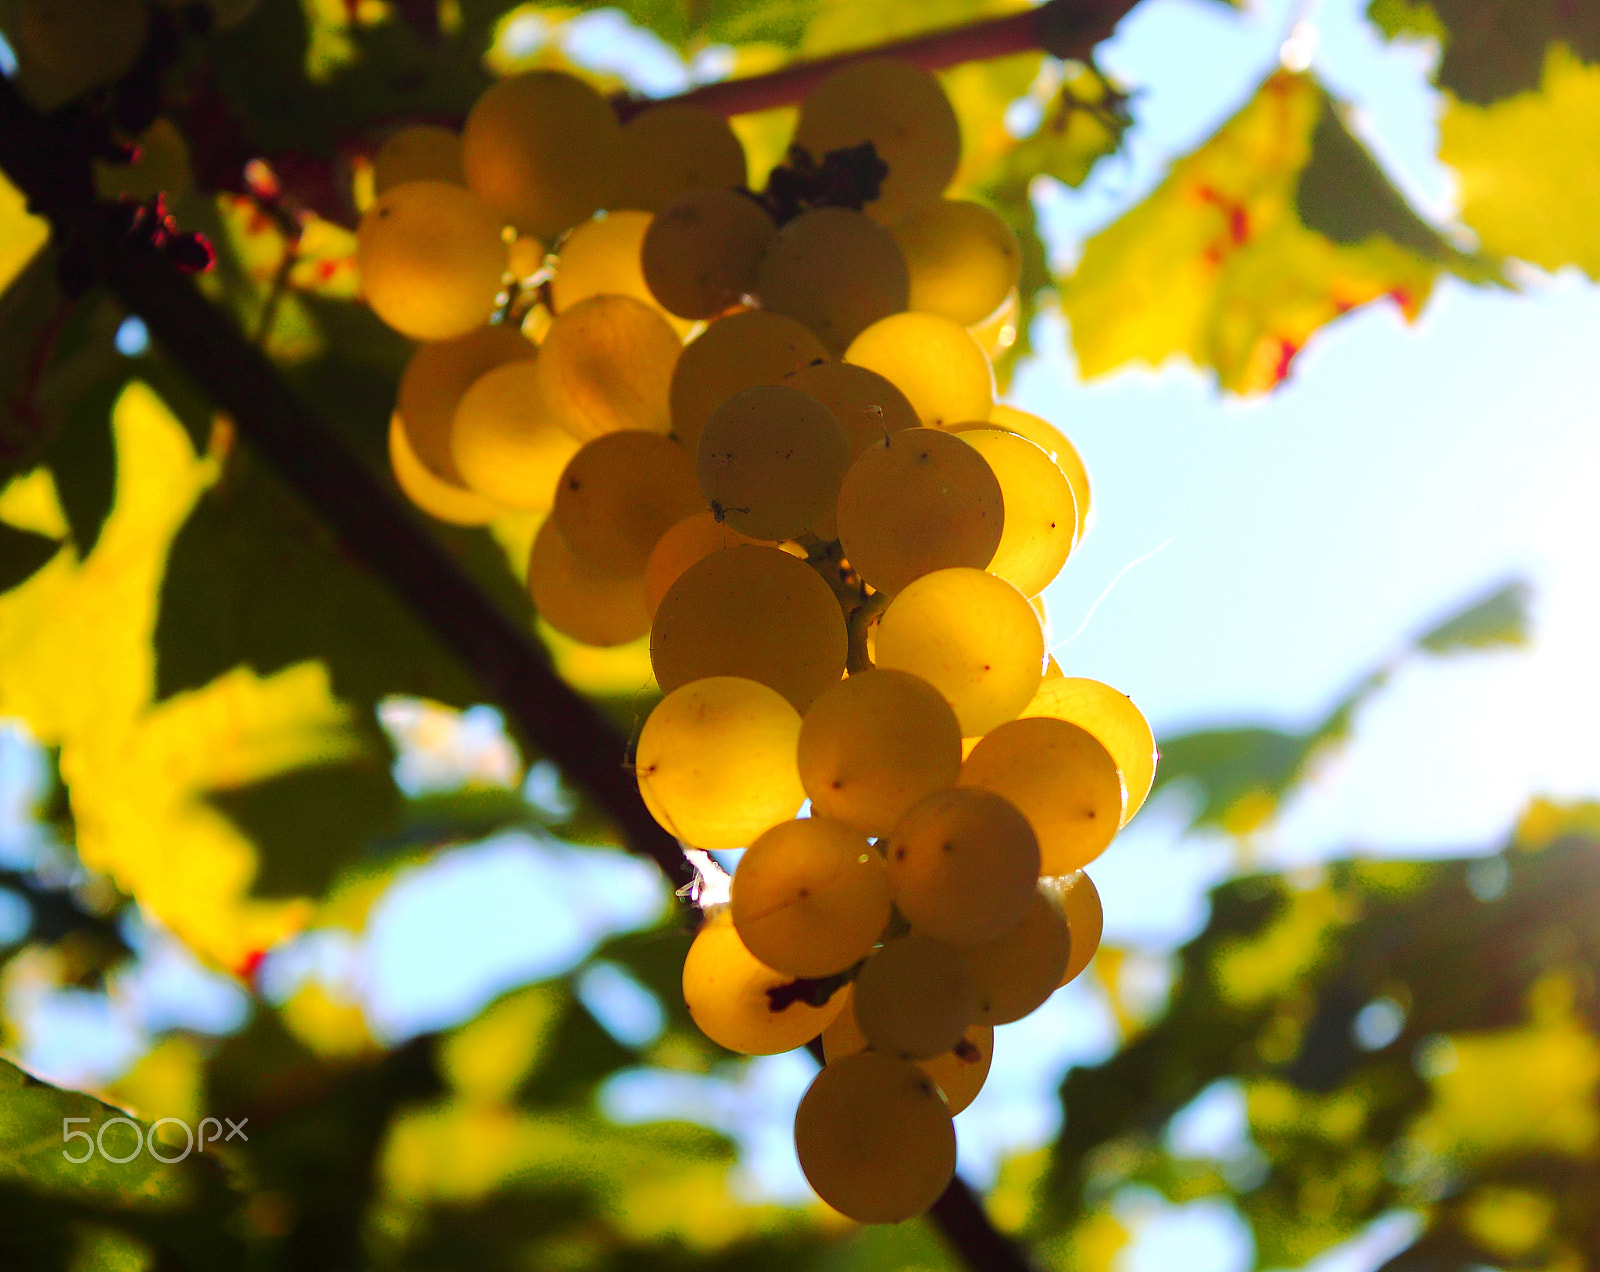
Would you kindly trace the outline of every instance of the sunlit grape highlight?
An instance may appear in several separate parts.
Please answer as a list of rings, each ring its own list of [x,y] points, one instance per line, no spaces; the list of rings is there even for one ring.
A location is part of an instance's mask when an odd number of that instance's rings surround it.
[[[498,366],[478,378],[458,403],[451,428],[451,455],[466,486],[507,506],[536,511],[550,509],[561,471],[579,449],[577,441],[556,423],[545,408],[538,384],[538,367],[533,360],[519,360]]]
[[[656,543],[673,525],[703,508],[691,461],[674,440],[656,433],[625,430],[605,434],[586,443],[567,462],[555,486],[553,518],[574,555],[601,574],[642,576]]]
[[[683,349],[671,382],[671,424],[679,441],[691,454],[697,451],[701,433],[713,412],[734,393],[760,385],[779,384],[814,362],[826,361],[826,352],[815,336],[793,318],[763,311],[748,311],[720,318]]]
[[[626,428],[666,434],[671,428],[669,390],[682,347],[676,333],[659,310],[634,297],[622,295],[593,295],[557,315],[540,343],[539,374],[540,392],[554,419],[581,441]]]
[[[1014,232],[996,212],[980,204],[961,200],[939,200],[912,211],[891,227],[909,272],[910,284],[909,309],[941,315],[969,328],[984,322],[998,309],[1021,279],[1021,247]]]
[[[1077,534],[1075,496],[1064,474],[1041,448],[1022,436],[998,428],[977,426],[958,428],[954,434],[982,456],[999,484],[1005,512],[1001,539],[986,569],[1011,583],[1030,598],[1036,596],[1055,578],[1069,557]]]
[[[1130,698],[1108,685],[1093,679],[1057,676],[1044,678],[1032,701],[1019,713],[1024,717],[1052,717],[1080,726],[1097,739],[1108,751],[1124,781],[1127,800],[1121,823],[1125,824],[1142,805],[1151,788],[1158,756],[1155,740],[1147,720]]]
[[[845,360],[879,373],[902,390],[923,424],[936,427],[989,419],[994,391],[993,372],[987,356],[966,328],[936,314],[906,312],[881,319],[856,336],[845,353]]]

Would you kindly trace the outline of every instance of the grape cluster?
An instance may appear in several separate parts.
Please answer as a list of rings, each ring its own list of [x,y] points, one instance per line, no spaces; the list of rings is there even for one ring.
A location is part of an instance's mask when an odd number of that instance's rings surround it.
[[[961,158],[957,119],[936,78],[910,65],[878,59],[839,69],[802,106],[790,158],[759,195],[748,190],[744,151],[724,119],[684,104],[647,109],[625,124],[580,80],[542,71],[499,81],[473,108],[462,134],[417,127],[395,134],[375,159],[375,197],[357,236],[365,295],[379,316],[420,343],[403,375],[390,441],[397,481],[421,508],[450,522],[485,522],[505,507],[547,513],[530,552],[529,583],[539,613],[560,633],[595,646],[648,638],[662,697],[638,734],[633,764],[644,803],[682,844],[705,851],[744,849],[727,904],[711,907],[684,963],[683,996],[704,1034],[732,1051],[769,1055],[821,1038],[827,1062],[801,1103],[794,1128],[800,1164],[823,1200],[860,1222],[898,1221],[926,1210],[952,1178],[956,1149],[952,1118],[983,1086],[998,1026],[1025,1016],[1084,968],[1100,941],[1100,900],[1082,868],[1102,852],[1150,790],[1156,753],[1148,724],[1125,696],[1096,681],[1066,677],[1048,654],[1039,598],[1091,524],[1089,480],[1069,440],[1045,421],[995,402],[991,357],[1011,336],[1021,252],[1006,222],[981,204],[944,198]]]

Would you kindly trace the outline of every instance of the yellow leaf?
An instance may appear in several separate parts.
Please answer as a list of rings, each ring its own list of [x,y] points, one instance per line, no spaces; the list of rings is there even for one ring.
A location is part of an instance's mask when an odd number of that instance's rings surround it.
[[[1280,71],[1266,81],[1249,104],[1198,150],[1178,162],[1148,199],[1090,240],[1075,274],[1061,286],[1082,374],[1091,378],[1131,362],[1159,365],[1175,355],[1215,370],[1223,387],[1242,394],[1268,391],[1287,375],[1291,361],[1317,329],[1357,306],[1388,295],[1413,319],[1430,292],[1439,265],[1377,233],[1358,244],[1341,245],[1305,227],[1294,205],[1299,179],[1311,156],[1313,133],[1331,103],[1311,77]]]
[[[1326,885],[1288,892],[1284,909],[1259,935],[1249,939],[1231,939],[1221,944],[1214,958],[1212,972],[1220,995],[1234,1007],[1255,1007],[1280,994],[1322,963],[1332,951],[1338,926],[1352,919],[1349,902]]]
[[[25,197],[0,173],[0,292],[7,287],[50,236],[48,223],[42,218],[27,212]]]
[[[1482,107],[1452,99],[1440,123],[1440,157],[1457,172],[1463,220],[1478,233],[1484,251],[1517,257],[1550,270],[1573,263],[1592,278],[1600,279],[1600,122],[1600,65],[1584,63],[1559,43],[1547,50],[1542,87]]]
[[[156,703],[153,639],[163,569],[171,540],[218,469],[213,459],[196,457],[183,428],[149,387],[135,383],[121,395],[112,413],[118,460],[116,500],[94,549],[84,561],[65,549],[28,581],[0,598],[0,713],[22,718],[41,744],[57,747],[77,829],[78,852],[85,865],[108,876],[199,953],[229,968],[246,970],[260,952],[306,922],[312,909],[309,900],[260,901],[249,897],[258,864],[255,846],[205,798],[209,792],[251,783],[302,765],[349,758],[363,749],[347,709],[333,697],[325,667],[305,662],[264,678],[239,668],[202,687]]]

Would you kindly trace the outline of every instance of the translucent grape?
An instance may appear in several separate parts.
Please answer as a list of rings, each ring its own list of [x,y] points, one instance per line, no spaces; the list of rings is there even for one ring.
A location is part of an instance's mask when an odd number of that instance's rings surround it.
[[[1091,734],[1076,725],[1048,717],[1033,717],[1004,723],[988,732],[967,757],[960,780],[963,786],[980,787],[1004,796],[1022,812],[1038,837],[1043,875],[1067,874],[1094,860],[1110,843],[1120,825],[1124,802],[1121,778],[1109,753]]]
[[[873,1050],[908,1059],[930,1059],[957,1046],[976,1013],[976,989],[957,948],[916,931],[886,942],[862,967],[855,980],[853,1001],[856,1020]]]
[[[842,353],[856,336],[877,320],[907,309],[910,284],[907,268],[893,235],[870,217],[847,208],[823,207],[805,211],[782,227],[767,248],[760,265],[757,287],[764,308],[791,316],[805,325],[835,357]]]
[[[830,151],[871,141],[889,168],[879,197],[866,208],[877,219],[889,225],[906,213],[938,198],[953,180],[961,157],[961,135],[956,115],[936,76],[907,62],[880,58],[851,63],[832,73],[801,106],[794,141],[819,161]]]
[[[463,480],[453,458],[451,436],[455,412],[463,395],[485,373],[507,362],[534,359],[538,349],[513,327],[492,324],[455,339],[423,344],[413,352],[401,376],[396,409],[415,455],[434,475],[460,486]]]
[[[987,355],[965,328],[935,314],[909,312],[883,318],[857,336],[846,351],[845,360],[878,372],[902,390],[923,424],[931,426],[984,421],[990,417],[993,394],[993,373]]]
[[[557,314],[594,295],[625,295],[641,301],[663,313],[680,337],[692,326],[686,320],[664,313],[646,283],[641,265],[641,245],[652,218],[648,213],[636,211],[616,211],[582,222],[562,241],[550,290]]]
[[[834,820],[814,817],[778,824],[758,837],[739,862],[730,891],[733,923],[746,947],[766,965],[798,977],[821,977],[841,972],[868,956],[890,918],[888,875],[881,856],[862,833]]]
[[[925,796],[956,784],[961,762],[961,733],[952,708],[930,684],[908,673],[883,668],[846,678],[823,693],[805,714],[799,739],[798,760],[800,774],[815,812],[846,823],[874,837],[885,836],[913,805]]]
[[[757,310],[730,315],[717,320],[683,350],[671,383],[671,421],[679,441],[692,454],[697,452],[700,435],[713,411],[732,395],[746,388],[780,383],[809,364],[827,359],[821,344],[804,326],[789,317]]]
[[[993,313],[980,322],[967,327],[969,332],[991,360],[997,359],[1016,342],[1021,307],[1019,290],[1014,287]]]
[[[682,841],[708,851],[748,846],[766,829],[793,818],[804,798],[793,758],[800,720],[793,707],[771,688],[736,676],[711,676],[673,690],[653,709],[640,734],[634,758],[639,790],[656,821]]]
[[[7,29],[18,60],[18,86],[29,104],[42,111],[52,111],[93,88],[117,80],[133,68],[145,44],[149,29],[149,10],[143,0],[76,0],[71,4],[58,0],[19,0],[9,14],[12,20]]]
[[[797,1001],[775,1011],[767,992],[792,982],[793,978],[763,965],[743,947],[725,909],[707,917],[691,945],[684,963],[682,978],[684,1000],[695,1023],[707,1037],[728,1050],[753,1055],[778,1054],[804,1044],[819,1033],[839,1011],[841,996],[837,993],[821,1008]]]
[[[1060,986],[1069,961],[1071,943],[1067,917],[1053,890],[1041,884],[1019,924],[992,941],[962,948],[961,953],[978,991],[977,1019],[992,1026],[1022,1019],[1036,1009]]]
[[[540,389],[553,417],[580,441],[627,428],[666,434],[670,429],[669,388],[682,348],[677,335],[660,311],[634,297],[619,295],[600,295],[587,298],[557,315],[540,345]]]
[[[724,116],[704,108],[682,103],[647,107],[627,122],[622,131],[622,164],[615,207],[658,212],[687,192],[706,188],[726,190],[747,185],[748,173],[743,146]]]
[[[388,190],[363,214],[357,232],[357,258],[364,294],[373,311],[393,329],[418,340],[440,340],[462,336],[486,323],[492,316],[508,265],[507,248],[497,216],[485,202],[461,187],[438,181],[412,181]]]
[[[807,564],[773,547],[740,545],[715,552],[686,569],[661,599],[651,631],[651,659],[658,682],[665,692],[706,676],[743,676],[773,687],[802,711],[844,674],[847,640],[843,615],[831,589]]]
[[[801,1100],[795,1119],[795,1148],[804,1175],[818,1196],[841,1214],[862,1223],[898,1223],[923,1213],[941,1196],[956,1171],[956,1139],[950,1111],[938,1088],[916,1064],[866,1051],[822,1068]]]
[[[655,543],[676,523],[703,508],[690,459],[670,436],[628,430],[605,434],[584,444],[568,462],[555,488],[553,518],[574,555],[600,574],[642,576]]]
[[[893,225],[893,234],[910,273],[910,309],[942,315],[966,327],[973,327],[991,316],[1021,279],[1021,246],[1007,222],[990,208],[969,201],[940,200],[914,210]]]
[[[646,564],[644,576],[647,608],[653,617],[663,596],[689,566],[718,550],[740,544],[754,544],[760,542],[740,533],[708,511],[703,511],[679,521],[659,539]]]
[[[672,313],[687,319],[710,318],[734,305],[755,290],[762,257],[778,230],[768,213],[749,196],[733,189],[700,189],[683,194],[654,217],[641,243],[642,273],[656,302]]]
[[[544,244],[538,239],[528,235],[517,235],[508,246],[509,268],[512,277],[525,283],[547,266],[547,252]],[[540,301],[531,308],[523,326],[524,334],[534,338],[528,330],[528,319],[536,313],[543,313],[548,326],[549,311]]]
[[[396,414],[391,419],[388,435],[388,452],[396,484],[414,505],[435,519],[456,525],[475,526],[487,524],[501,511],[500,505],[468,489],[435,476],[415,455],[399,418]]]
[[[759,385],[731,396],[713,412],[699,438],[697,464],[700,492],[734,528],[754,538],[777,541],[801,535],[836,504],[850,456],[843,429],[828,409],[802,391],[781,385]]]
[[[479,97],[469,114],[462,133],[463,165],[469,186],[495,209],[500,219],[547,242],[614,201],[622,160],[622,130],[610,105],[591,86],[572,76],[554,71],[533,71],[498,80]]]
[[[1060,571],[1071,552],[1076,534],[1075,496],[1064,474],[1041,448],[1024,437],[998,428],[976,426],[957,428],[956,435],[984,457],[1000,486],[1005,512],[1002,539],[986,568],[1030,597],[1037,596]]]
[[[1002,488],[982,455],[960,437],[921,427],[892,433],[860,453],[848,470],[839,493],[837,522],[841,546],[852,567],[877,590],[896,594],[921,575],[952,567],[988,567],[1003,537],[1004,515]]]
[[[994,1038],[993,1025],[971,1024],[965,1032],[961,1043],[951,1050],[933,1058],[913,1062],[935,1082],[944,1096],[952,1116],[967,1108],[981,1090],[991,1066]],[[868,1043],[856,1020],[853,1005],[853,986],[847,986],[840,992],[845,1001],[835,1018],[821,1034],[825,1060],[829,1064],[867,1050]]]
[[[877,666],[901,669],[922,677],[935,687],[953,707],[964,737],[978,737],[1017,715],[1037,691],[1044,657],[1043,635],[1036,615],[1020,592],[1004,581],[979,569],[960,568],[935,571],[912,582],[894,598],[878,624],[875,643]]]
[[[936,792],[915,804],[880,844],[888,866],[891,890],[897,909],[917,930],[945,942],[964,946],[993,941],[1020,923],[1035,894],[1041,857],[1036,837],[1022,813],[1003,798],[967,785]]]
[[[593,574],[572,556],[552,522],[547,519],[535,538],[529,564],[528,583],[536,612],[560,633],[586,645],[607,647],[625,644],[644,635],[650,624],[644,604],[641,578],[610,578]]]
[[[830,410],[844,429],[851,458],[857,457],[870,446],[884,441],[887,434],[918,426],[920,421],[903,393],[884,377],[863,367],[841,362],[817,362],[786,377],[784,383],[812,396]]]
[[[1065,913],[1070,934],[1070,954],[1059,985],[1066,985],[1084,970],[1099,948],[1103,929],[1103,909],[1097,889],[1087,874],[1080,870],[1061,876],[1047,877],[1041,880],[1041,886],[1052,892]]]
[[[373,160],[374,193],[379,195],[396,186],[414,180],[440,181],[460,186],[465,186],[460,136],[451,129],[433,125],[415,125],[399,129],[386,139]]]
[[[1120,822],[1125,825],[1143,803],[1151,788],[1158,755],[1153,734],[1145,717],[1128,696],[1097,680],[1067,677],[1046,675],[1033,699],[1021,713],[1022,717],[1048,717],[1064,720],[1085,729],[1106,748],[1121,775],[1128,799]]]
[[[451,447],[455,466],[468,488],[508,506],[533,511],[550,509],[561,472],[578,450],[578,442],[552,419],[539,394],[537,362],[523,360],[500,365],[477,379],[458,404],[451,430]]]
[[[1004,404],[995,404],[991,409],[988,422],[993,425],[1024,436],[1044,450],[1063,472],[1073,490],[1076,502],[1077,530],[1076,538],[1079,542],[1094,525],[1094,508],[1089,477],[1081,457],[1071,442],[1055,427],[1038,417]]]

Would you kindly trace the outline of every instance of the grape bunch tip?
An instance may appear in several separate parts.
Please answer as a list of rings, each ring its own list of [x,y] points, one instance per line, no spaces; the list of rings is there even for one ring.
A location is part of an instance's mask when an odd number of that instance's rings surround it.
[[[724,903],[709,906],[683,966],[683,994],[692,1017],[710,1040],[740,1054],[777,1054],[821,1037],[825,1062],[795,1114],[795,1151],[821,1200],[860,1223],[902,1222],[933,1205],[955,1172],[955,1115],[980,1093],[996,1043],[994,1028],[1024,1017],[1085,969],[1101,939],[1100,897],[1085,872],[1150,792],[1157,753],[1148,724],[1128,697],[1097,681],[1066,676],[1049,655],[1040,598],[1092,526],[1091,487],[1077,450],[1052,423],[995,401],[992,365],[1015,321],[1022,252],[1006,221],[981,203],[947,196],[961,157],[957,118],[936,76],[908,64],[877,59],[839,69],[801,105],[789,161],[752,192],[741,142],[723,118],[686,104],[646,109],[624,123],[582,79],[544,70],[504,78],[485,91],[459,134],[433,126],[400,129],[380,150],[357,244],[364,297],[381,320],[418,343],[401,379],[388,441],[396,484],[427,515],[457,525],[485,525],[511,510],[542,514],[526,580],[538,613],[556,632],[588,646],[618,646],[646,638],[662,696],[639,731],[633,763],[641,796],[657,822],[693,851],[744,850]]]

